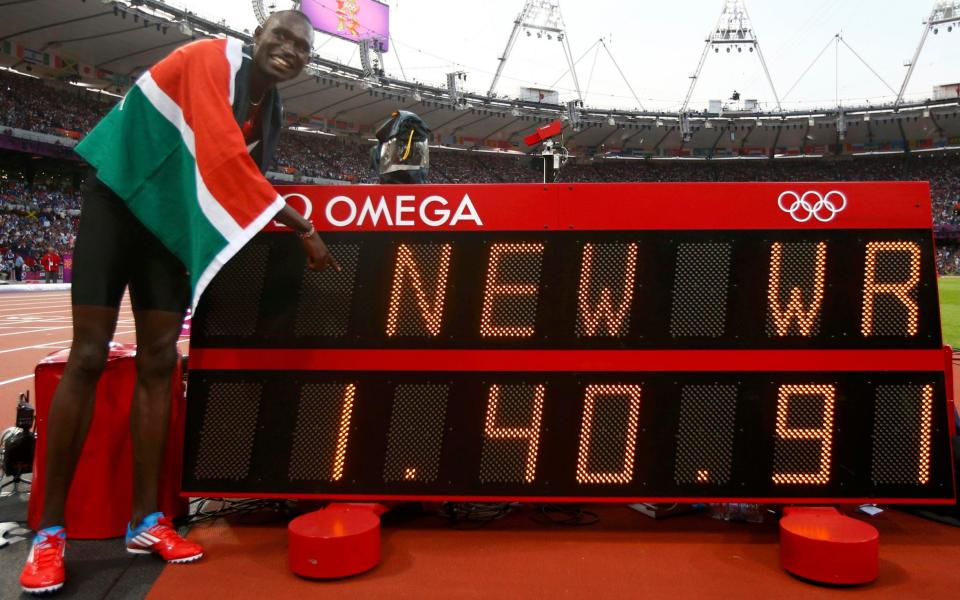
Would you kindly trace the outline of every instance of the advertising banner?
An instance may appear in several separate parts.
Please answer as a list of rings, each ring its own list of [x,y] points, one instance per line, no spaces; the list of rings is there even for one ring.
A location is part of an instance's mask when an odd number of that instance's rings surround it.
[[[345,39],[356,42],[366,39],[380,40],[382,51],[388,51],[389,29],[389,6],[373,0],[304,0],[301,5],[301,9],[310,19],[313,25],[318,30]]]

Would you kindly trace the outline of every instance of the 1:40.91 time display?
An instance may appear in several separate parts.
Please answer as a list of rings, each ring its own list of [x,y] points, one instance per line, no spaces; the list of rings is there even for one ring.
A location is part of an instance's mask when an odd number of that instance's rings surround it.
[[[326,375],[283,372],[237,374],[209,372],[193,383],[204,402],[189,407],[203,424],[200,434],[188,439],[188,451],[198,456],[187,478],[191,490],[262,491],[281,489],[288,493],[359,496],[620,497],[711,497],[844,496],[874,498],[889,495],[923,498],[950,496],[948,446],[943,443],[946,424],[941,377],[926,373],[767,374],[575,374],[375,373]],[[298,400],[278,414],[256,416],[272,394],[293,394]],[[268,422],[287,426],[266,433]],[[275,458],[269,462],[257,461],[264,454]]]

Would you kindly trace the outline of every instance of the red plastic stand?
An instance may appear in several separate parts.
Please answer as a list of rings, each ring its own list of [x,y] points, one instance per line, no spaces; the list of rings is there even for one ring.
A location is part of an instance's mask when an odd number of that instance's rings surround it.
[[[132,509],[132,448],[130,434],[130,411],[136,374],[135,361],[136,346],[128,344],[112,344],[105,369],[96,389],[94,414],[89,431],[68,495],[65,518],[69,536],[73,539],[102,539],[125,535]],[[34,475],[28,511],[28,525],[36,530],[40,520],[45,493],[46,433],[50,406],[54,391],[62,376],[70,350],[62,350],[53,353],[40,361],[35,370],[37,425],[38,440],[34,464]],[[187,500],[180,498],[180,473],[182,457],[185,405],[181,370],[178,366],[173,375],[170,422],[159,491],[159,509],[172,518],[186,513]]]
[[[377,565],[380,559],[380,516],[388,510],[387,505],[372,503],[334,503],[323,509],[303,515],[293,520],[288,526],[289,546],[289,564],[292,571],[299,576],[318,579],[342,578],[368,571]]]
[[[879,562],[879,533],[873,526],[841,514],[833,507],[788,507],[780,521],[781,565],[786,571],[803,578],[821,583],[850,585],[869,583],[877,578]]]

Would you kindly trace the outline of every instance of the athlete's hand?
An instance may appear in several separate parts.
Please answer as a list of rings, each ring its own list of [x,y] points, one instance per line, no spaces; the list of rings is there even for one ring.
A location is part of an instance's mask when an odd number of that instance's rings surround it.
[[[319,271],[331,267],[337,272],[341,272],[341,266],[332,255],[323,241],[318,234],[315,233],[301,241],[307,260],[307,266],[310,270]]]

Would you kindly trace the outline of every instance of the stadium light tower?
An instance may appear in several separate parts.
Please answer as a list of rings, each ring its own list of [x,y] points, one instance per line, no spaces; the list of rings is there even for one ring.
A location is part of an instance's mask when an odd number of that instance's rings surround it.
[[[919,43],[913,56],[908,65],[908,69],[893,108],[899,108],[902,102],[904,94],[928,35],[932,31],[937,34],[940,26],[947,25],[949,31],[960,22],[960,0],[937,0],[929,16],[925,22],[925,27]]]
[[[384,75],[383,66],[384,64],[382,46],[379,40],[371,39],[364,39],[359,41],[359,54],[363,71],[363,79],[372,84],[379,83],[380,77]]]
[[[280,2],[273,0],[252,0],[252,4],[254,12],[259,24],[262,25],[271,14],[279,10],[292,9],[299,9],[301,2],[297,0],[288,0],[284,2]]]
[[[561,13],[558,0],[526,0],[523,9],[514,21],[514,25],[503,54],[499,59],[499,64],[487,95],[492,96],[518,37],[523,30],[530,36],[534,34],[539,38],[546,36],[550,41],[554,37],[561,43],[571,76],[572,76],[578,99],[582,102],[582,96],[573,58]]]
[[[455,110],[458,110],[466,107],[461,103],[462,93],[459,82],[466,80],[468,74],[464,71],[457,71],[446,74],[448,94]]]
[[[761,51],[760,45],[745,6],[744,0],[723,0],[723,9],[715,27],[706,38],[705,46],[695,73],[691,78],[691,83],[680,111],[681,116],[686,115],[689,103],[711,47],[718,54],[723,47],[729,54],[733,48],[738,52],[742,52],[745,47],[751,53],[756,52],[775,98],[778,111],[782,112],[779,98]]]

